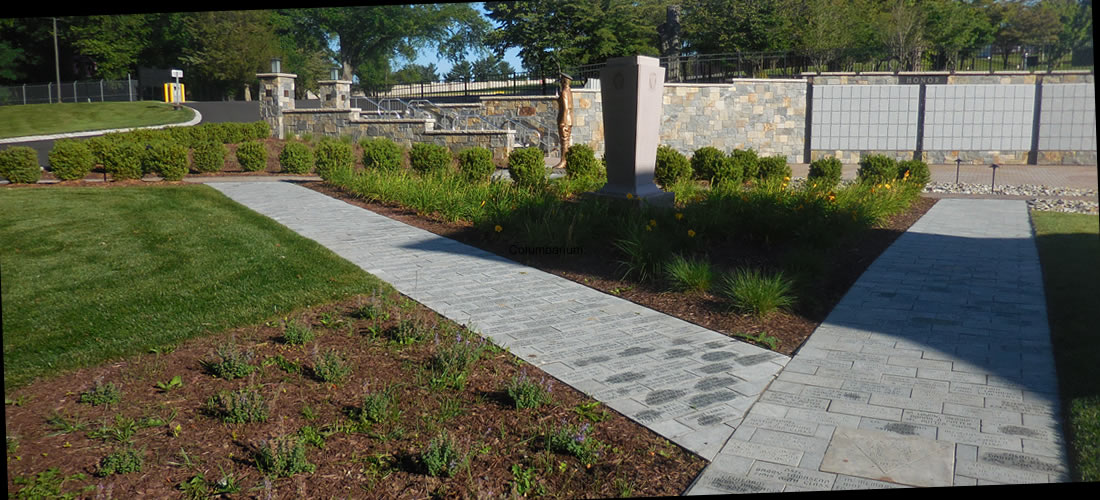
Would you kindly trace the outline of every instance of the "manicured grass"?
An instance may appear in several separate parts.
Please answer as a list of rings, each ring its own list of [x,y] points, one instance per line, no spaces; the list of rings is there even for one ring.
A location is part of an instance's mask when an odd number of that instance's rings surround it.
[[[194,114],[190,109],[184,108],[179,111],[174,110],[171,104],[148,101],[134,102],[65,103],[57,104],[37,104],[4,106],[0,107],[0,138],[138,127],[159,125],[184,122],[193,118]]]
[[[1100,275],[1097,264],[1100,253],[1100,219],[1093,215],[1033,212],[1032,216],[1043,272],[1049,319],[1062,399],[1067,413],[1067,432],[1078,481],[1100,481],[1100,379],[1093,370],[1100,365],[1100,336],[1096,332],[1096,300],[1100,293]]]
[[[2,289],[5,392],[44,376],[133,354],[200,335],[275,317],[295,308],[327,302],[354,293],[368,293],[382,283],[321,246],[237,204],[207,186],[154,186],[118,188],[7,189],[0,192],[0,279]]]

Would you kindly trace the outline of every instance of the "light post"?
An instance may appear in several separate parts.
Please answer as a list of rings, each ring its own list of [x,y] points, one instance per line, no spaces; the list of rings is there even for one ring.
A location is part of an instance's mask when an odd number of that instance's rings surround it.
[[[993,169],[991,187],[991,192],[995,192],[995,179],[996,169],[1000,167],[995,163],[993,164],[989,167]]]
[[[53,16],[53,37],[55,57],[55,69],[57,85],[58,101],[59,105],[62,102],[61,85],[59,65],[59,54],[57,36],[57,18]]]
[[[959,174],[961,163],[961,159],[957,157],[955,161],[956,161],[957,166],[956,175],[956,184],[960,183],[959,182]]]

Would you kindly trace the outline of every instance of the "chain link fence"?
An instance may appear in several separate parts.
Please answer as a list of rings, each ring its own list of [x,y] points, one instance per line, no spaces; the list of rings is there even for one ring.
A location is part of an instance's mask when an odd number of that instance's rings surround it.
[[[66,102],[140,101],[141,97],[138,80],[130,79],[126,80],[101,80],[62,82],[60,86],[60,97],[58,84],[54,83],[10,86],[0,86],[0,105],[13,105],[47,103]]]

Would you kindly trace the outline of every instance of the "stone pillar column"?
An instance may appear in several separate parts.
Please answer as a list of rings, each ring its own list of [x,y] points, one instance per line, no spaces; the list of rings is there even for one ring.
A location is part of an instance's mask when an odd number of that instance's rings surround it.
[[[346,109],[350,109],[350,87],[352,82],[347,80],[323,80],[318,82],[322,108]]]
[[[260,108],[261,118],[271,125],[274,136],[279,139],[285,139],[285,135],[283,123],[283,110],[294,110],[294,83],[296,78],[296,74],[278,73],[262,73],[257,75],[260,81],[261,94],[260,99],[261,103]]]
[[[611,58],[601,72],[600,77],[608,182],[597,194],[618,198],[638,199],[660,204],[670,204],[675,194],[661,191],[654,182],[654,172],[662,114],[664,77],[665,69],[659,66],[659,59],[643,56]]]

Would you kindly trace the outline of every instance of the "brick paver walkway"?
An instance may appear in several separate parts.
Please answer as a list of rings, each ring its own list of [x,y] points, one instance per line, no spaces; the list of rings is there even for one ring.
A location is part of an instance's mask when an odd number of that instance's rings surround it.
[[[421,230],[288,183],[211,182],[212,188],[324,245],[418,301],[457,322],[470,324],[520,357],[712,462],[688,492],[692,494],[1068,481],[1054,370],[1038,258],[1024,201],[943,199],[873,264],[793,359],[773,353],[500,257]]]

